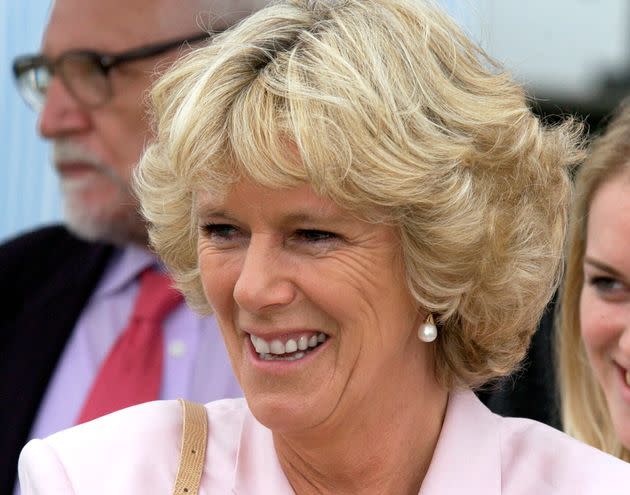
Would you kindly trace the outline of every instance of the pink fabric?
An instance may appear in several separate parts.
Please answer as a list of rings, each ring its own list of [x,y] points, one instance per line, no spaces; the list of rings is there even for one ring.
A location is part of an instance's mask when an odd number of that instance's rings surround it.
[[[491,413],[470,391],[451,394],[443,427],[433,459],[419,495],[623,495],[627,495],[630,484],[630,465],[582,444],[553,429],[530,420],[502,418]],[[136,406],[40,440],[31,441],[22,452],[19,467],[23,495],[63,494],[74,495],[97,495],[146,493],[171,494],[178,466],[181,429],[181,410],[177,401],[161,401]],[[290,495],[294,493],[283,473],[274,450],[271,432],[254,419],[242,398],[208,403],[209,427],[208,447],[200,494],[273,495]]]
[[[162,320],[183,301],[182,295],[172,287],[172,280],[165,274],[150,268],[141,274],[139,291],[128,326],[119,338],[105,360],[87,397],[77,423],[82,423],[126,407],[158,399],[161,385],[163,354]]]

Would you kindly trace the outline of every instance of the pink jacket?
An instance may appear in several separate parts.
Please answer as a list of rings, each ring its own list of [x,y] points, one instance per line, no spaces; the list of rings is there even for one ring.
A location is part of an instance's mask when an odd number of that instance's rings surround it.
[[[503,418],[491,413],[470,391],[452,393],[435,454],[419,495],[602,495],[628,495],[630,491],[630,465],[580,443],[549,427],[529,420]],[[19,471],[23,495],[57,494],[94,495],[150,494],[155,495],[172,493],[179,457],[182,415],[180,405],[175,401],[159,401],[133,407],[40,440],[29,441],[20,456]],[[289,495],[294,493],[282,471],[274,451],[271,432],[255,420],[243,399],[227,399],[208,404],[209,432],[207,455],[200,494]]]

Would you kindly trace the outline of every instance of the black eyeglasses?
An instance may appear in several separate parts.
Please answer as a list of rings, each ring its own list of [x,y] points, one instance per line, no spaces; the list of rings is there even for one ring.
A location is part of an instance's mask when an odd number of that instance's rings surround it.
[[[217,32],[198,34],[188,37],[135,48],[128,51],[112,54],[107,54],[84,50],[73,50],[64,53],[52,60],[42,54],[18,56],[13,60],[13,72],[19,92],[30,107],[39,112],[43,107],[48,89],[52,77],[57,75],[74,98],[87,107],[96,107],[105,103],[112,95],[111,83],[108,75],[111,69],[122,64],[159,55],[187,43],[193,43],[207,39]]]

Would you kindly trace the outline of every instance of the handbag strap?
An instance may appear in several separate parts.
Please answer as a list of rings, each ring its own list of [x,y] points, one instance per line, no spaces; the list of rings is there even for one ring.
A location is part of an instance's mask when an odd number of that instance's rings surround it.
[[[182,399],[178,399],[182,407],[183,413],[182,441],[178,471],[173,495],[198,495],[204,465],[208,431],[207,409],[201,404],[195,403]]]

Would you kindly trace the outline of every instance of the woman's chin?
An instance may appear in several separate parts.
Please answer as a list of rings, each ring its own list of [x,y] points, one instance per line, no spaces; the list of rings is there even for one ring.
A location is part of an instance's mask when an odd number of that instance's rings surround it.
[[[284,433],[305,431],[321,423],[326,414],[313,402],[312,398],[300,396],[290,398],[283,394],[265,393],[253,393],[249,394],[245,390],[245,395],[250,411],[259,422],[276,433]]]
[[[334,347],[327,342],[310,353],[305,358],[293,361],[267,360],[262,359],[254,352],[251,346],[245,349],[243,358],[238,365],[240,383],[249,407],[252,413],[260,423],[277,432],[307,428],[320,423],[326,416],[327,405],[336,403],[335,390],[340,389],[333,384],[340,382],[340,377],[336,376],[334,362],[335,358]]]

